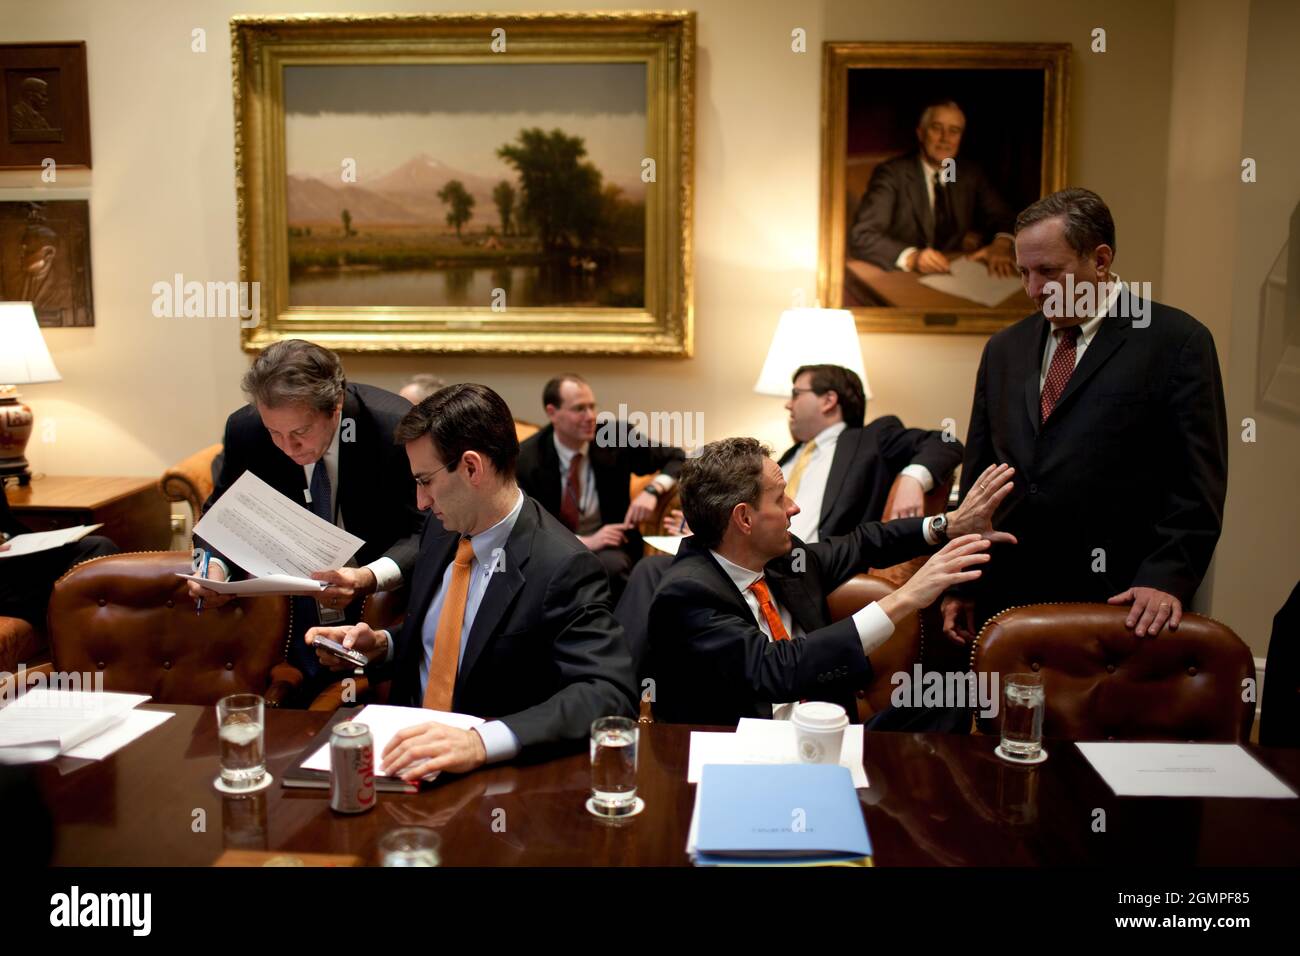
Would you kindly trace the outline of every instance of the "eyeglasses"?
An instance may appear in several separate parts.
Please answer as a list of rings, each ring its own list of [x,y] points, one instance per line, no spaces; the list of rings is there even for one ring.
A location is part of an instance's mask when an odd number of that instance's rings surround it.
[[[796,387],[791,389],[790,397],[792,401],[797,401],[798,397],[803,393],[813,392],[817,391],[813,388],[800,388]]]
[[[420,488],[425,488],[435,475],[449,467],[447,464],[426,475],[418,476],[414,477],[415,484]]]

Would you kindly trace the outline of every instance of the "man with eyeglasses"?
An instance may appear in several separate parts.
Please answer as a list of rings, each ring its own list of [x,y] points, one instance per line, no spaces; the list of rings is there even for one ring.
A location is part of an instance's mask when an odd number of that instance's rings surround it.
[[[312,575],[330,585],[318,598],[294,597],[288,660],[305,675],[295,701],[306,705],[333,679],[301,639],[311,625],[359,620],[366,595],[395,589],[408,579],[416,558],[424,518],[416,508],[414,486],[402,448],[394,444],[394,431],[411,406],[405,399],[377,387],[347,382],[337,354],[303,339],[275,343],[259,355],[240,383],[251,402],[228,417],[225,430],[222,467],[203,510],[207,511],[245,471],[250,471],[286,497],[365,541],[351,566]],[[226,581],[236,569],[196,537],[196,554],[209,550],[208,577]],[[212,608],[226,603],[230,598],[190,581],[190,596]]]

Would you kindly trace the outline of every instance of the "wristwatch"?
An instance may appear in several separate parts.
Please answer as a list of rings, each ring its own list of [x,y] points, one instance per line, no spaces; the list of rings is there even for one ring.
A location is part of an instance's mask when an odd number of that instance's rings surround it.
[[[662,494],[662,489],[658,486],[651,482],[642,490],[646,493],[648,493],[657,498]]]
[[[932,517],[930,526],[932,534],[944,541],[949,540],[948,531],[948,520],[945,514],[940,514]]]

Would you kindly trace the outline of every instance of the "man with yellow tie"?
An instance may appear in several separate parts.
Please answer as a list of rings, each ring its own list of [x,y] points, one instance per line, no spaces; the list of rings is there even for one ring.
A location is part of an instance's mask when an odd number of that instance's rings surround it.
[[[1015,543],[1012,536],[991,530],[991,514],[1012,489],[1013,469],[991,465],[961,508],[947,515],[862,523],[851,532],[809,544],[790,534],[791,519],[799,514],[781,470],[764,446],[752,438],[733,438],[707,444],[701,455],[686,462],[679,477],[683,509],[694,534],[684,539],[650,606],[648,676],[654,680],[654,710],[657,720],[730,726],[743,717],[786,717],[793,702],[814,698],[853,707],[855,691],[872,679],[869,654],[890,638],[897,622],[932,603],[948,587],[979,578],[991,542]],[[832,623],[825,596],[854,574],[904,561],[939,548],[904,586],[846,619]],[[878,716],[881,728],[958,729],[924,722],[941,714],[885,712]]]
[[[434,771],[467,772],[479,766],[586,740],[592,720],[604,716],[634,716],[636,693],[632,662],[621,626],[613,619],[608,584],[599,560],[537,502],[520,491],[514,476],[519,450],[512,413],[499,395],[481,384],[457,384],[439,390],[407,413],[394,436],[407,449],[420,509],[431,512],[412,579],[411,601],[404,623],[393,631],[374,631],[363,623],[347,628],[313,628],[304,639],[326,636],[366,655],[372,682],[392,678],[389,703],[472,714],[488,720],[470,731],[431,721],[400,732],[380,756],[381,771],[413,781]],[[321,662],[336,668],[343,666],[331,653],[318,647]]]

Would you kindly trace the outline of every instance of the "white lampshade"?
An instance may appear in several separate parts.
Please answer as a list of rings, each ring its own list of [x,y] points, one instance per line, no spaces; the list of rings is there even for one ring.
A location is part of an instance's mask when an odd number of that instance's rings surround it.
[[[862,381],[866,399],[873,398],[864,367],[858,335],[852,312],[839,309],[797,308],[786,310],[781,316],[764,364],[753,390],[759,394],[783,397],[789,397],[795,372],[800,366],[818,364],[835,364],[854,371]]]
[[[61,381],[61,377],[44,342],[32,303],[28,302],[0,302],[0,343],[4,344],[0,352],[0,385],[18,385]]]

